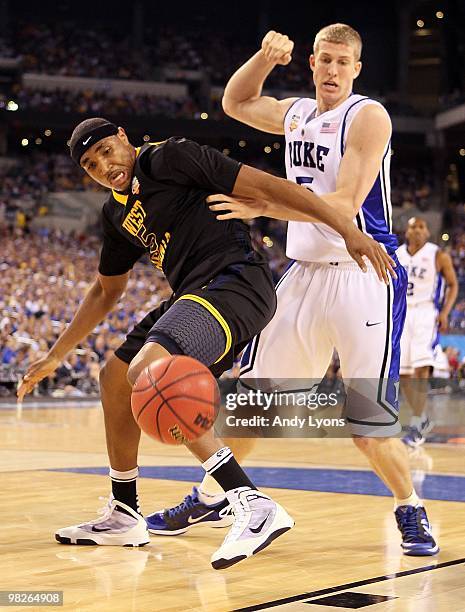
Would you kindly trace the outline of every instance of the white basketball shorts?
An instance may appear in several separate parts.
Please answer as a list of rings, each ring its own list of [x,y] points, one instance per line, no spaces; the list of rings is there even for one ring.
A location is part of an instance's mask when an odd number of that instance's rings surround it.
[[[401,350],[400,373],[403,375],[413,374],[415,368],[427,366],[434,366],[435,361],[434,350],[438,342],[437,311],[433,303],[429,302],[425,302],[420,304],[408,306],[404,329],[401,339]]]
[[[355,262],[321,263],[293,262],[277,285],[277,309],[273,319],[247,347],[242,358],[240,379],[247,387],[256,388],[265,378],[271,387],[286,390],[305,389],[305,382],[323,378],[331,361],[334,347],[339,354],[341,369],[347,392],[351,388],[354,401],[346,403],[345,416],[355,435],[393,436],[401,430],[398,421],[398,394],[400,339],[405,317],[407,276],[404,268],[398,264],[396,270],[398,276],[388,286],[380,281],[372,267],[364,274]],[[360,408],[362,396],[369,387],[373,406]]]

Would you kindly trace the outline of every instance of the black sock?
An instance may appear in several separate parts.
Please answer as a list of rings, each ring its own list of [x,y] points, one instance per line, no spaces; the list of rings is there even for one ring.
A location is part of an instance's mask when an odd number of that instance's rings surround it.
[[[137,492],[137,486],[138,468],[125,472],[119,472],[110,468],[110,475],[112,487],[112,492],[114,499],[127,505],[140,514],[140,510]],[[125,509],[117,505],[116,508],[120,511],[129,514]]]
[[[256,489],[254,485],[237,462],[234,457],[229,447],[224,447],[218,451],[207,460],[202,465],[206,472],[215,479],[218,484],[223,488],[225,492],[241,487],[248,487]]]

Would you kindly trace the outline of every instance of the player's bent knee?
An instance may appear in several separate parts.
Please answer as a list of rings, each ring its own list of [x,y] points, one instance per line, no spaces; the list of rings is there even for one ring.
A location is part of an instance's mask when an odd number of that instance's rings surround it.
[[[156,342],[148,341],[132,360],[129,365],[127,372],[127,379],[130,385],[134,385],[138,377],[145,367],[154,361],[168,356],[172,354],[171,352]]]
[[[131,362],[128,368],[127,375],[127,380],[131,387],[134,385],[139,375],[144,367],[144,362],[135,358]]]

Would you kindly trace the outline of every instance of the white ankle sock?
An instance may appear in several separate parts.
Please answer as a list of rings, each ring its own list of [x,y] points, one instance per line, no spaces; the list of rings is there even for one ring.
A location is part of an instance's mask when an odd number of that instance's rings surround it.
[[[411,495],[405,499],[399,499],[395,498],[395,509],[396,509],[401,506],[407,506],[407,505],[416,507],[422,505],[421,501],[418,497],[414,489],[413,488]]]
[[[424,420],[425,420],[426,416],[424,413],[420,416],[412,416],[411,419],[410,426],[413,427],[417,428],[419,430],[421,429],[421,425]]]
[[[136,512],[140,513],[139,501],[137,491],[137,480],[139,471],[137,466],[129,471],[119,471],[110,467],[109,474],[111,480],[112,494],[115,499],[133,508]],[[125,512],[124,508],[122,511]]]
[[[131,470],[125,471],[118,471],[114,469],[110,465],[109,471],[109,475],[111,479],[117,480],[128,481],[133,480],[137,478],[139,473],[139,469],[140,468],[136,467]]]

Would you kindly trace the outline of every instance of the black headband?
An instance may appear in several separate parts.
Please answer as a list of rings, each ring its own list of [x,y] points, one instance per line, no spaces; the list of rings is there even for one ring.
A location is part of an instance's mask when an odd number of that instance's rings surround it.
[[[110,122],[108,122],[89,129],[81,134],[80,138],[70,147],[70,155],[77,165],[80,165],[81,158],[85,152],[97,142],[107,137],[112,136],[117,134],[118,130],[117,126]]]

